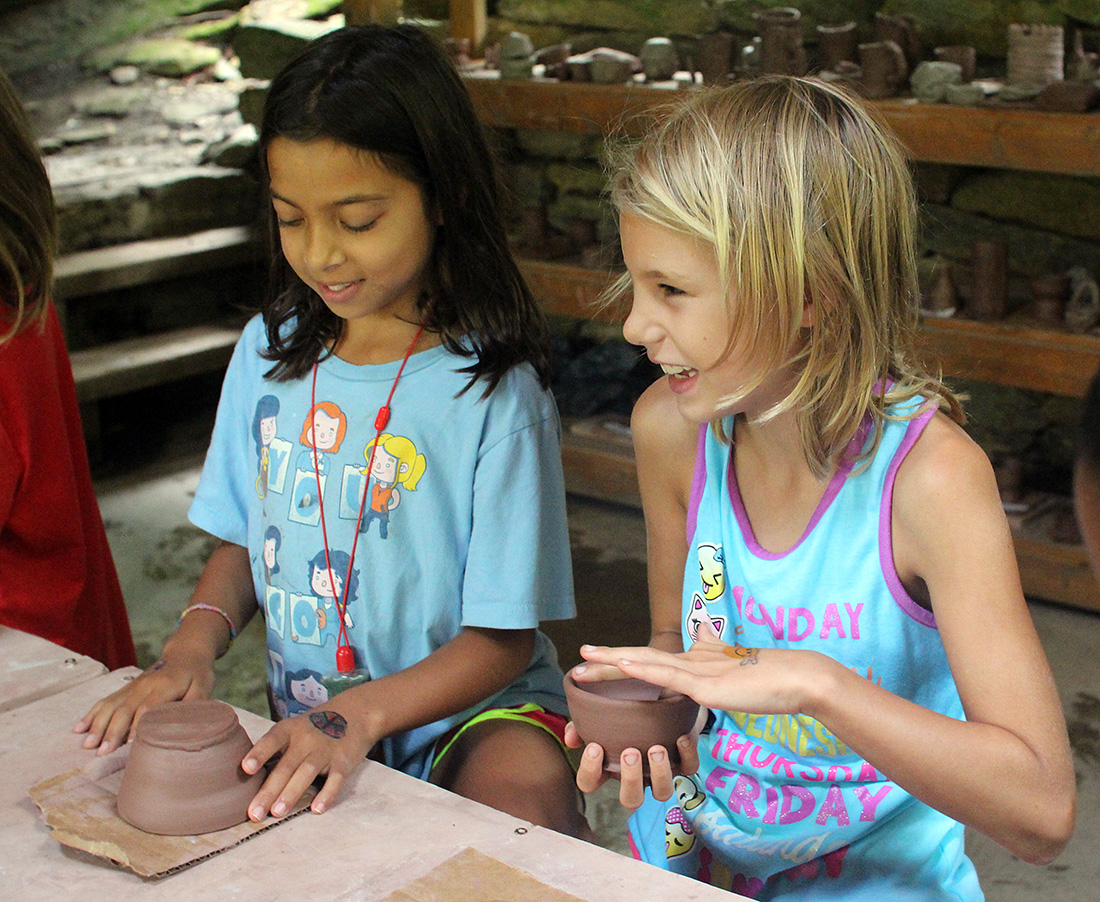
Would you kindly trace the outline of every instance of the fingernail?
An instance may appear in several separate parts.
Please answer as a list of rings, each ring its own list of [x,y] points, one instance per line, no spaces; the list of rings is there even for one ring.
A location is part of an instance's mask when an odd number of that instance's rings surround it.
[[[321,814],[325,811],[325,807],[324,803],[319,802],[315,802],[311,807],[311,811],[316,814]]]
[[[634,751],[630,751],[623,754],[622,759],[623,763],[632,766],[638,764],[640,761],[640,754]]]
[[[247,773],[252,774],[256,772],[257,762],[255,758],[246,758],[242,763],[242,769]]]
[[[595,648],[596,646],[589,644],[584,644],[581,646],[581,650],[591,650]]]
[[[250,810],[249,814],[252,819],[257,822],[261,821],[264,816],[264,812],[262,806],[255,806]]]
[[[281,817],[285,812],[287,808],[286,804],[281,800],[274,803],[271,809],[272,814],[277,817]]]
[[[619,663],[622,665],[630,666],[633,662],[627,659],[622,659]]]
[[[601,747],[597,743],[592,743],[587,746],[585,750],[585,755],[589,758],[595,759],[600,757],[602,753]]]
[[[580,675],[584,674],[587,670],[587,665],[582,664],[575,667],[573,670],[574,675]]]
[[[681,736],[677,741],[677,745],[681,748],[690,749],[693,743],[691,738],[688,736]]]
[[[650,760],[654,762],[663,762],[666,756],[664,748],[659,748],[649,753]]]

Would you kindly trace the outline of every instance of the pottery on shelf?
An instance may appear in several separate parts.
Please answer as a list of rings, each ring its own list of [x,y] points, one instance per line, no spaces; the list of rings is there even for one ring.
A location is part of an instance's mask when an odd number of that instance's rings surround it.
[[[595,742],[604,748],[604,769],[612,774],[620,771],[620,755],[625,748],[635,748],[641,752],[644,772],[648,773],[647,750],[655,744],[666,748],[674,765],[680,761],[675,744],[678,738],[692,730],[700,709],[700,705],[687,696],[677,694],[659,698],[660,687],[635,679],[612,680],[590,683],[577,683],[570,672],[565,675],[564,687],[571,717],[578,734],[585,743]]]
[[[695,57],[695,64],[704,84],[723,84],[729,81],[734,62],[734,37],[730,32],[719,31],[700,35],[696,38]]]
[[[1061,26],[1013,24],[1008,26],[1007,77],[1008,84],[1038,85],[1042,86],[1064,79],[1064,31]]]
[[[977,61],[976,47],[961,45],[946,45],[934,48],[933,55],[937,61],[954,63],[960,65],[963,84],[968,83],[973,80],[975,74]]]
[[[820,24],[816,25],[818,57],[820,68],[833,71],[841,62],[856,62],[858,58],[858,45],[859,41],[858,26],[854,20],[837,24]]]
[[[910,71],[924,56],[923,43],[919,35],[915,19],[911,16],[903,14],[897,15],[880,12],[874,14],[874,36],[876,41],[893,41],[903,50]]]
[[[670,39],[666,37],[655,37],[647,40],[640,49],[638,56],[641,61],[646,81],[664,81],[672,79],[680,66],[679,56],[675,47]]]
[[[266,778],[263,770],[250,777],[239,765],[253,745],[231,705],[216,700],[174,701],[151,709],[139,720],[117,797],[117,812],[124,821],[147,833],[162,835],[194,835],[225,829],[247,821],[247,806]]]
[[[859,45],[860,64],[862,69],[861,92],[870,99],[882,99],[895,96],[905,84],[909,73],[909,67],[904,51],[894,40],[882,40]]]
[[[777,7],[758,11],[753,14],[761,39],[759,68],[762,73],[773,74],[805,75],[808,70],[807,56],[803,44],[801,12],[794,7]]]
[[[969,302],[966,309],[972,319],[988,321],[1002,319],[1007,312],[1007,244],[1002,240],[977,240],[971,247],[972,284]]]
[[[1070,277],[1063,273],[1051,273],[1032,278],[1030,284],[1034,301],[1033,311],[1036,318],[1045,322],[1056,323],[1063,322],[1065,306],[1070,290]]]
[[[910,76],[910,87],[915,98],[922,103],[939,103],[946,99],[947,86],[961,84],[963,80],[961,66],[954,62],[938,61],[926,61],[919,63]]]

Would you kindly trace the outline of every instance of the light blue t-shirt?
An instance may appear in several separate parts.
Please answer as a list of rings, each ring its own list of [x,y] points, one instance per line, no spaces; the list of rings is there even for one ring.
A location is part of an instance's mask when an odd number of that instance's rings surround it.
[[[271,382],[262,376],[273,364],[259,355],[267,340],[258,315],[246,326],[225,376],[213,437],[189,517],[199,528],[249,549],[257,598],[267,629],[269,691],[278,716],[294,715],[321,704],[329,698],[322,679],[335,673],[339,617],[330,583],[330,569],[339,599],[348,583],[346,625],[357,663],[376,678],[411,667],[466,628],[535,629],[542,620],[571,619],[575,611],[560,451],[560,425],[554,403],[528,366],[512,368],[486,400],[481,382],[459,396],[469,377],[458,370],[471,362],[438,347],[411,355],[398,381],[369,479],[366,473],[378,409],[386,400],[401,362],[359,367],[331,357],[317,367],[314,413],[311,418],[311,376],[288,382]],[[552,643],[540,631],[529,670],[501,693],[457,715],[383,741],[385,763],[418,777],[427,776],[434,740],[481,709],[532,703],[565,714],[562,678]],[[357,543],[355,531],[366,481],[366,495]]]
[[[817,721],[806,715],[757,715],[714,710],[712,726],[699,738],[700,770],[692,777],[676,777],[674,798],[662,804],[649,796],[630,822],[637,855],[646,861],[756,899],[939,902],[983,899],[972,863],[964,854],[962,825],[919,801],[874,768]],[[893,565],[890,525],[891,498],[896,470],[935,411],[930,407],[910,421],[886,420],[882,442],[865,470],[842,467],[833,477],[802,538],[782,554],[767,551],[755,540],[736,481],[730,446],[717,440],[709,428],[701,430],[688,522],[689,551],[684,582],[682,632],[685,648],[695,642],[700,624],[709,618],[725,642],[751,648],[807,649],[821,652],[896,694],[952,718],[963,719],[963,711],[933,615],[908,596]]]

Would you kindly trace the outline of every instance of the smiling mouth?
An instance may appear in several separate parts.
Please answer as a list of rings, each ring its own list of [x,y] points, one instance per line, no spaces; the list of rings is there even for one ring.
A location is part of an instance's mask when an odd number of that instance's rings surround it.
[[[322,286],[325,290],[336,293],[341,291],[356,283],[353,281],[343,283],[329,284],[322,283]]]
[[[686,377],[693,376],[698,372],[693,368],[681,366],[665,364],[661,364],[662,371],[667,375],[677,377]]]

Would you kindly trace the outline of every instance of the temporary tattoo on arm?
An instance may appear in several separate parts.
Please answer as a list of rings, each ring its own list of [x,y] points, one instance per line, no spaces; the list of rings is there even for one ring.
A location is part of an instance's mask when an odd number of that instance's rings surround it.
[[[345,737],[347,729],[347,722],[344,717],[334,712],[321,710],[310,712],[308,716],[311,724],[329,738],[340,739]]]
[[[740,666],[753,665],[757,664],[759,660],[758,657],[759,649],[746,647],[739,645],[727,646],[723,648],[723,653],[730,657],[740,661]]]

